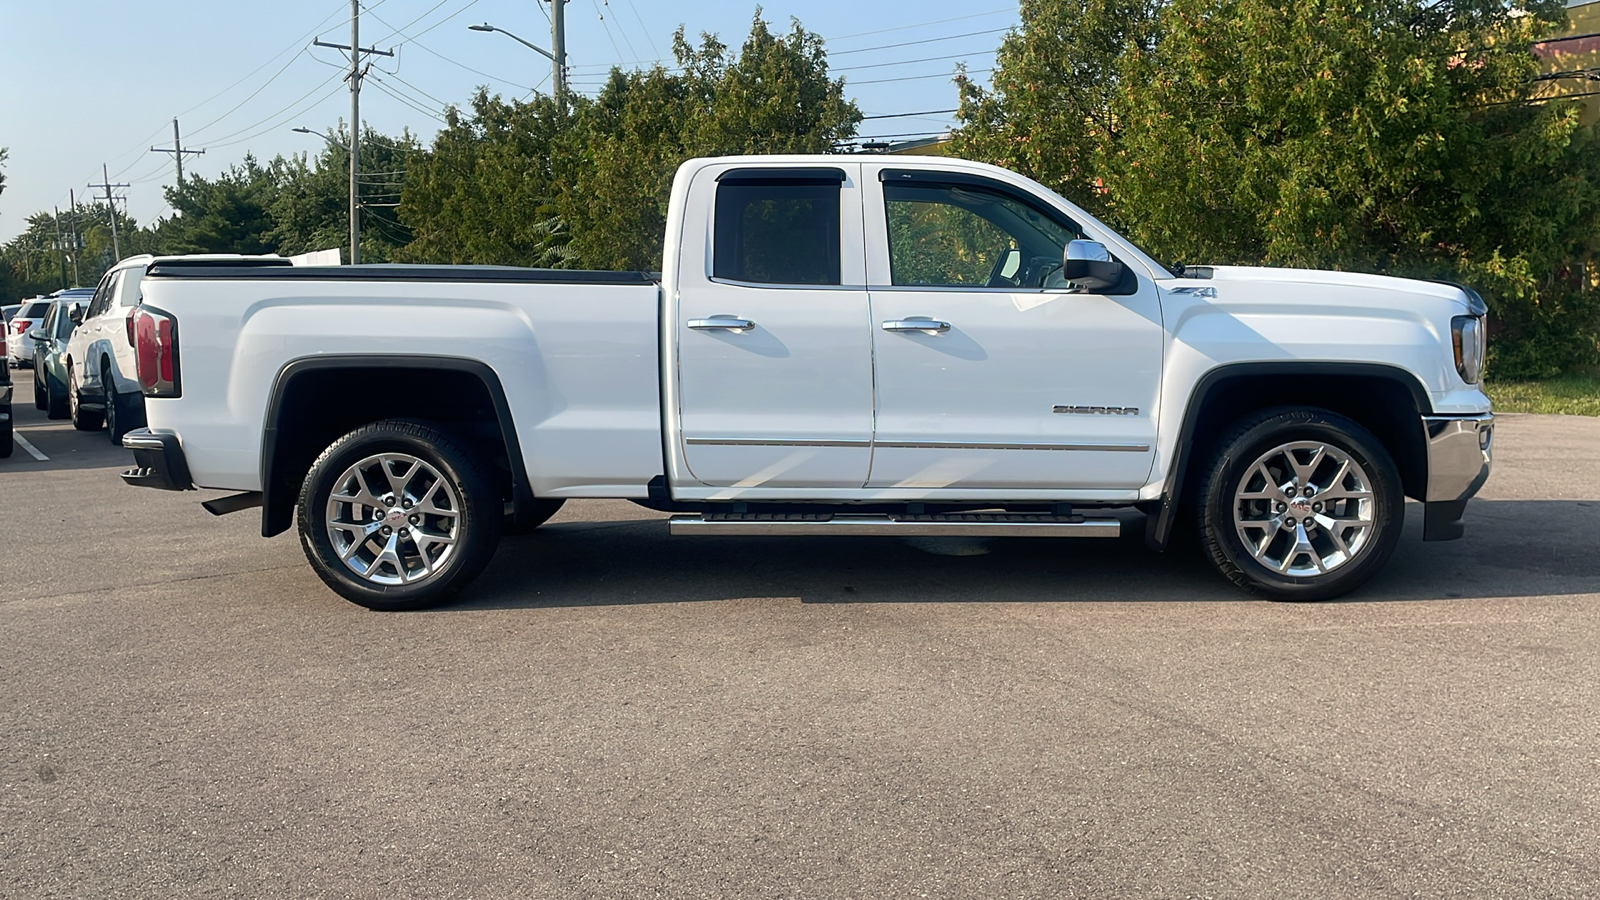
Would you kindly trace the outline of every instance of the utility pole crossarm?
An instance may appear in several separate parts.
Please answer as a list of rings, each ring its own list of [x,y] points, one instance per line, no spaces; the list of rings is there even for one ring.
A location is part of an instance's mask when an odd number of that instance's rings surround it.
[[[313,45],[316,46],[347,51],[351,49],[350,45],[337,44],[326,42],[317,39],[313,41]],[[360,51],[363,54],[393,57],[394,53],[390,51],[379,50],[374,48],[361,48]]]
[[[154,146],[150,148],[151,152],[169,153],[173,154],[176,166],[176,179],[179,186],[183,185],[183,169],[182,164],[184,155],[201,155],[205,153],[205,149],[195,150],[182,148],[178,119],[174,117],[173,123],[174,146],[170,148],[159,148]]]

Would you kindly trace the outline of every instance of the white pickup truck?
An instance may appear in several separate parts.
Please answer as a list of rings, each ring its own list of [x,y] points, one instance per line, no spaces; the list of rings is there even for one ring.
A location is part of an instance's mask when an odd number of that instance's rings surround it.
[[[1425,541],[1459,537],[1464,507],[1489,474],[1493,416],[1479,382],[1485,349],[1482,299],[1463,286],[1349,273],[1219,267],[1167,269],[1074,205],[1031,180],[989,165],[931,157],[771,156],[689,160],[676,174],[660,275],[465,266],[288,267],[151,264],[133,328],[149,426],[125,437],[136,458],[128,483],[178,490],[202,487],[244,492],[205,504],[215,514],[260,506],[266,537],[297,526],[308,559],[332,590],[368,608],[399,609],[433,604],[469,582],[488,561],[505,526],[536,527],[567,498],[624,498],[670,514],[673,535],[954,535],[1114,537],[1142,511],[1148,544],[1164,549],[1179,517],[1191,521],[1219,572],[1246,589],[1278,599],[1323,600],[1359,586],[1383,564],[1399,540],[1406,496],[1423,502]]]

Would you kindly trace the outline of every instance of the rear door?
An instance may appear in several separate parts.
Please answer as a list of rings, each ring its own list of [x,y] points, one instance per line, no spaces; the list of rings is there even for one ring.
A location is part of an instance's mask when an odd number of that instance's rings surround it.
[[[742,489],[742,497],[782,488],[862,488],[872,459],[872,360],[861,219],[859,164],[795,168],[728,165],[703,168],[690,188],[684,222],[675,331],[680,451],[692,478],[704,485]]]

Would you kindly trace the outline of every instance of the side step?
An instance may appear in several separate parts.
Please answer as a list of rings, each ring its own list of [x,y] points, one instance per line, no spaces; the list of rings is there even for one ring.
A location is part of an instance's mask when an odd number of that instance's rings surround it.
[[[996,513],[966,513],[923,515],[792,514],[788,513],[764,514],[714,514],[675,516],[669,520],[669,533],[673,535],[760,535],[783,536],[812,535],[1074,537],[1116,538],[1121,534],[1121,520],[1113,518]]]

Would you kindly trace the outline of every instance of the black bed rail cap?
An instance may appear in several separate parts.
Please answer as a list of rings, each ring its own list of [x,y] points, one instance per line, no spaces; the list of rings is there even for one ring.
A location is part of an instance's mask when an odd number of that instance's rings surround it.
[[[643,285],[656,283],[657,279],[645,272],[541,269],[504,266],[387,264],[346,266],[275,266],[218,265],[206,266],[172,265],[161,261],[151,266],[146,277],[216,280],[259,280],[355,282],[500,283],[594,285]]]

